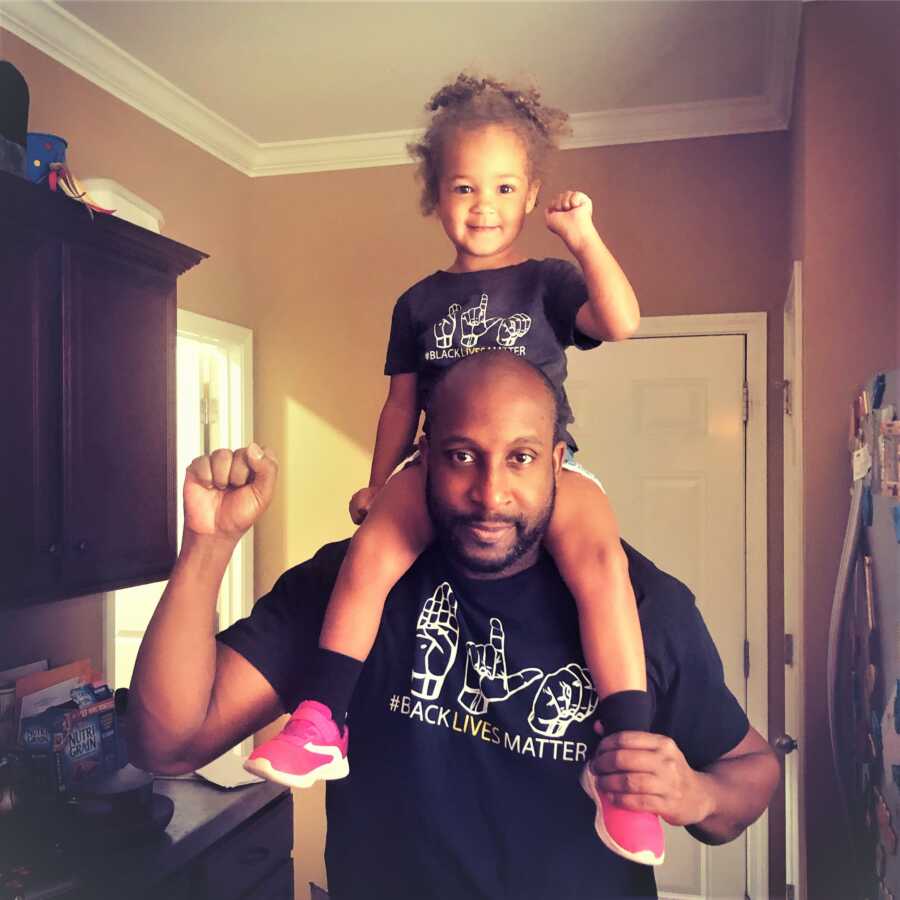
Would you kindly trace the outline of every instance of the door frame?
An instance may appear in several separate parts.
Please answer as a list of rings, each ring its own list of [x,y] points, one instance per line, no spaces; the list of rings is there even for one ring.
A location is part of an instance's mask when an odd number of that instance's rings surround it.
[[[783,430],[792,434],[793,459],[788,458],[788,443],[785,439],[783,516],[784,526],[784,633],[793,635],[793,663],[784,667],[785,732],[797,741],[799,749],[787,755],[784,760],[785,800],[785,866],[786,882],[793,885],[795,900],[806,900],[805,860],[806,856],[804,805],[804,729],[803,725],[804,669],[802,606],[804,593],[804,507],[803,500],[804,478],[803,453],[802,262],[796,259],[792,265],[791,279],[783,310],[783,346],[784,378],[790,370],[792,377],[789,387],[790,414],[783,413]]]
[[[734,335],[744,336],[747,401],[745,485],[746,593],[746,638],[749,643],[749,676],[747,680],[747,714],[756,729],[768,740],[768,607],[767,509],[767,312],[737,313],[642,317],[640,326],[634,338]],[[769,845],[768,814],[767,810],[747,831],[747,897],[751,900],[761,900],[769,895]]]
[[[232,426],[228,442],[229,447],[245,447],[252,441],[254,429],[253,416],[253,333],[251,329],[228,322],[182,309],[177,309],[177,335],[221,345],[235,371],[240,372],[241,388],[232,395],[241,397],[241,402],[232,402],[229,417]],[[239,564],[231,569],[238,572],[231,586],[232,602],[222,618],[222,628],[250,614],[254,597],[253,548],[254,529],[250,528],[240,541],[231,558]],[[179,496],[181,487],[180,483],[175,486]]]
[[[226,353],[234,372],[240,372],[240,389],[231,393],[232,403],[228,414],[232,426],[228,442],[231,447],[246,446],[253,438],[253,332],[249,328],[178,308],[177,313],[176,342],[178,337],[190,337],[206,343],[219,344]],[[238,564],[231,566],[225,577],[232,577],[229,608],[220,610],[222,628],[250,614],[254,598],[253,547],[253,528],[242,537],[231,558]],[[115,591],[105,592],[102,608],[103,650],[103,671],[111,678],[115,654],[116,619],[115,614]],[[236,752],[248,755],[252,750],[252,736],[235,747]],[[180,512],[181,483],[182,473],[178,473],[175,487]]]

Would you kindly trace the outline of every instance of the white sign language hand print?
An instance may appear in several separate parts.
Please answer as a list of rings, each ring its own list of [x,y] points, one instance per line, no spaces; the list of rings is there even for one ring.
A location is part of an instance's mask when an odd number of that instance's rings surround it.
[[[536,693],[528,719],[529,724],[534,731],[546,737],[558,738],[564,735],[570,723],[583,721],[594,712],[598,704],[598,697],[587,669],[576,663],[571,663],[545,676]]]
[[[415,651],[411,683],[411,694],[422,699],[433,700],[439,696],[444,681],[456,658],[459,640],[459,627],[457,619],[457,603],[449,583],[443,582],[437,588],[432,596],[425,601],[417,621]]]
[[[505,651],[505,636],[501,620],[492,617],[489,642],[481,644],[466,642],[467,653],[464,685],[458,697],[461,706],[474,715],[481,715],[486,711],[488,704],[507,700],[512,695],[530,685],[543,674],[539,668],[526,668],[512,674],[507,674]]]
[[[504,347],[511,347],[515,345],[519,338],[525,335],[530,329],[532,322],[531,318],[527,314],[521,313],[516,313],[506,318],[501,320],[498,329],[497,342]]]
[[[496,341],[498,346],[507,349],[514,347],[519,339],[529,332],[532,324],[532,318],[524,313],[515,313],[507,317],[487,317],[488,295],[483,292],[478,304],[460,313],[461,305],[455,302],[449,306],[447,314],[434,324],[433,329],[436,350],[447,350],[452,347],[458,330],[459,334],[459,347],[470,350],[477,346],[481,338],[497,325]]]
[[[449,307],[447,315],[434,325],[434,332],[436,345],[437,349],[447,349],[451,347],[457,324],[457,319],[460,309],[460,304],[453,304]]]
[[[483,335],[499,321],[499,317],[486,318],[486,314],[488,299],[488,294],[482,293],[478,306],[465,310],[460,317],[461,327],[461,338],[460,343],[463,348],[470,348],[477,345],[479,338]]]

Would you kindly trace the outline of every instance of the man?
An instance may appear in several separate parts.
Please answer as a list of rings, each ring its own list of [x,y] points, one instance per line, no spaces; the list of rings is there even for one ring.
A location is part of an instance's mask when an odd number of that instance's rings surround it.
[[[556,397],[537,369],[507,353],[485,353],[462,361],[450,370],[432,394],[429,440],[422,451],[428,467],[428,500],[438,539],[394,589],[350,709],[352,772],[350,778],[329,784],[327,861],[330,891],[336,900],[615,898],[656,896],[652,870],[609,853],[593,832],[595,808],[578,781],[587,761],[586,789],[611,795],[621,807],[654,812],[711,844],[731,840],[763,812],[780,775],[773,755],[724,685],[721,664],[688,590],[632,549],[626,547],[644,635],[649,683],[656,705],[654,733],[622,732],[597,743],[591,724],[597,700],[581,654],[575,604],[539,542],[550,513],[565,445],[556,440]],[[185,535],[180,557],[141,647],[133,684],[134,755],[138,764],[166,774],[190,771],[297,704],[302,694],[303,662],[315,649],[323,612],[346,545],[326,546],[311,560],[286,572],[247,618],[214,638],[213,615],[218,584],[236,542],[272,499],[277,464],[272,456],[254,445],[238,452],[220,451],[192,462],[185,484]]]

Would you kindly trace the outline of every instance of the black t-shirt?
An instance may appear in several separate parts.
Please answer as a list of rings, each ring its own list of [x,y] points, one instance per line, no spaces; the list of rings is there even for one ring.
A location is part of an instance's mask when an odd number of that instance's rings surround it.
[[[576,606],[548,555],[527,571],[498,581],[470,580],[455,572],[435,546],[425,552],[390,593],[373,651],[365,665],[350,708],[350,777],[327,785],[328,834],[326,856],[330,892],[335,900],[583,900],[657,896],[652,870],[609,853],[593,831],[594,808],[577,781],[598,740],[591,730],[596,699],[581,651]],[[693,768],[701,769],[738,744],[749,725],[736,699],[725,687],[720,659],[688,589],[626,545],[643,632],[650,687],[656,700],[653,730],[673,737]],[[313,559],[286,572],[247,617],[218,636],[265,675],[289,711],[303,699],[304,661],[312,658],[325,609],[347,542],[325,546]]]
[[[425,409],[432,388],[441,371],[465,356],[489,350],[503,350],[525,357],[543,370],[562,396],[561,427],[574,421],[563,387],[567,372],[565,348],[573,345],[587,350],[601,343],[577,331],[575,320],[578,309],[589,298],[581,272],[570,263],[559,259],[531,260],[516,265],[481,271],[460,273],[436,272],[411,287],[398,300],[394,308],[384,374],[417,373],[419,410]],[[567,435],[568,442],[575,448],[575,442]]]

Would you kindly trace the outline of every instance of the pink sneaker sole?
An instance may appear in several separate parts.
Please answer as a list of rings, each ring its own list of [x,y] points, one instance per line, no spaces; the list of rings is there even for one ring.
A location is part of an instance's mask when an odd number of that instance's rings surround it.
[[[658,855],[649,849],[638,851],[630,851],[620,845],[609,833],[605,825],[602,801],[596,789],[596,783],[587,766],[582,769],[580,780],[581,785],[586,794],[592,799],[596,806],[595,829],[598,836],[607,848],[616,854],[631,861],[644,865],[657,866],[663,863],[665,858],[664,848]]]
[[[243,765],[245,770],[266,780],[286,786],[303,789],[307,788],[320,781],[337,780],[344,778],[349,774],[349,763],[347,758],[343,756],[338,756],[328,763],[322,765],[311,771],[304,774],[296,774],[281,771],[273,767],[270,761],[264,757],[248,758]],[[313,752],[324,753],[334,753],[334,747],[317,747],[310,744],[306,747]]]

